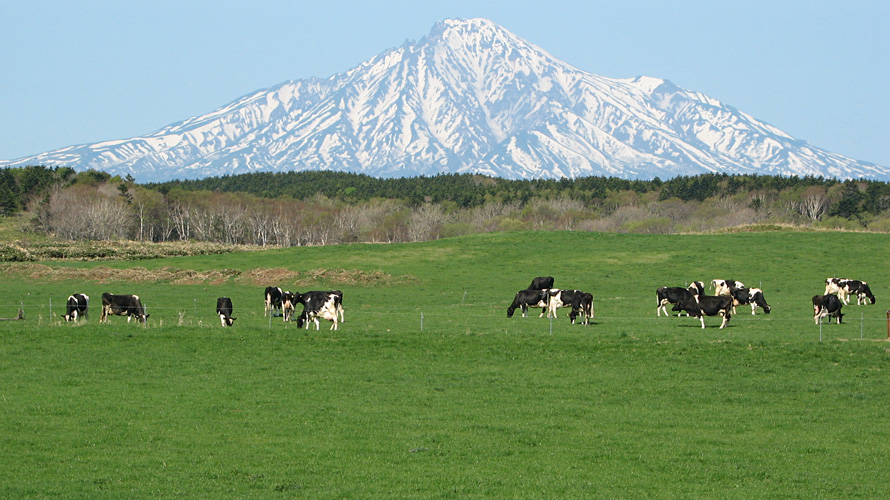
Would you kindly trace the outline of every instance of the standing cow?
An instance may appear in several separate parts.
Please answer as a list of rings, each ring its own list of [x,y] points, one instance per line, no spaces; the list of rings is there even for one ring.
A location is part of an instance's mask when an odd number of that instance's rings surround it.
[[[264,318],[267,314],[275,316],[274,312],[277,308],[280,316],[282,313],[282,303],[283,293],[281,288],[269,286],[264,290]]]
[[[554,278],[548,276],[546,277],[537,277],[533,279],[530,285],[527,289],[530,290],[536,290],[549,289],[553,288],[554,284]]]
[[[330,330],[338,330],[338,320],[341,315],[341,300],[342,295],[331,291],[310,291],[300,295],[300,301],[304,306],[303,312],[297,317],[297,327],[300,328],[304,327],[308,329],[310,322],[314,322],[318,331],[319,329],[319,318],[333,322]]]

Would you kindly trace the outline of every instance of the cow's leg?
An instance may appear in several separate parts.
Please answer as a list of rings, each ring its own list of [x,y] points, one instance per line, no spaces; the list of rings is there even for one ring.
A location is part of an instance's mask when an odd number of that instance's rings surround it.
[[[220,313],[219,315],[221,322],[222,326],[224,327],[228,326],[226,324],[225,317],[224,315]]]
[[[722,312],[723,319],[720,329],[723,329],[728,322],[731,315],[723,314]]]
[[[701,328],[704,329],[705,329],[705,323],[703,318],[704,316],[703,314],[699,316],[699,317],[701,324]]]
[[[107,321],[108,307],[103,305],[101,314],[100,315],[100,323],[105,322]]]

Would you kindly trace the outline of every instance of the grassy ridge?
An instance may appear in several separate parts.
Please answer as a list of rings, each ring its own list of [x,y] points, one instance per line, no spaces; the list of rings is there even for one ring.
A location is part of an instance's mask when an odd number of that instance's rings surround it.
[[[882,260],[890,236],[869,234],[758,233],[676,236],[533,232],[489,234],[420,244],[304,248],[101,264],[105,267],[196,270],[284,268],[301,274],[280,285],[294,289],[342,288],[347,318],[339,332],[304,330],[262,317],[261,286],[232,277],[222,283],[109,282],[36,280],[9,268],[1,286],[0,316],[12,317],[20,301],[26,305],[26,322],[0,322],[0,493],[1,497],[124,498],[152,497],[459,498],[490,497],[878,498],[888,494],[883,475],[890,459],[888,365],[885,316],[888,276]],[[723,331],[712,317],[703,331],[693,319],[654,316],[654,288],[720,277],[762,286],[774,314],[753,317],[742,309]],[[505,310],[515,292],[542,273],[555,276],[557,285],[593,291],[597,318],[594,326],[569,325],[564,311],[554,323],[536,317],[507,319]],[[822,291],[825,276],[867,279],[878,299],[877,306],[846,306],[848,324],[824,326],[824,343],[812,320],[809,297]],[[141,294],[152,315],[147,327],[128,325],[119,317],[99,326],[97,298],[104,291]],[[59,304],[74,290],[94,297],[91,321],[63,326],[48,313],[48,298]],[[320,269],[341,268],[381,276],[381,280],[344,285],[334,272],[311,287],[290,286]],[[228,294],[235,304],[236,328],[223,330],[213,314],[215,297]],[[96,269],[99,263],[75,262],[65,267]]]

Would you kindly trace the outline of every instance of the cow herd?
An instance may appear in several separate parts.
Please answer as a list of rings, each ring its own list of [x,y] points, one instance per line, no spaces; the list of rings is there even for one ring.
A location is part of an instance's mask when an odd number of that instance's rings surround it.
[[[720,316],[722,320],[720,328],[724,328],[736,312],[736,307],[750,304],[752,316],[756,314],[758,308],[768,315],[771,309],[761,288],[750,288],[735,280],[713,279],[707,290],[714,290],[713,295],[707,295],[703,281],[694,281],[686,287],[659,287],[656,291],[656,316],[670,316],[666,306],[671,305],[673,311],[699,319],[701,327],[705,329],[704,316]],[[264,316],[280,316],[286,322],[294,321],[295,307],[302,303],[303,309],[296,319],[298,328],[308,328],[311,322],[320,330],[319,320],[331,321],[331,330],[338,330],[340,322],[344,321],[343,294],[340,290],[297,292],[286,291],[269,285],[264,291]],[[556,318],[559,309],[568,307],[570,323],[574,324],[580,317],[580,324],[589,325],[594,318],[593,294],[579,290],[554,288],[554,277],[536,277],[528,288],[517,292],[507,310],[507,317],[511,319],[516,309],[520,309],[523,317],[527,317],[529,308],[541,308],[540,317]],[[824,318],[835,319],[838,324],[842,322],[842,308],[855,296],[857,304],[875,304],[876,300],[867,283],[859,280],[826,278],[824,294],[811,297],[816,325]],[[100,322],[106,322],[108,315],[126,316],[128,322],[133,319],[144,324],[149,316],[138,295],[122,295],[103,293]],[[69,322],[88,317],[89,296],[77,292],[68,297],[63,318]],[[216,311],[224,328],[234,324],[232,300],[227,297],[218,297]]]
[[[834,317],[839,325],[843,318],[842,306],[849,304],[850,297],[855,295],[857,299],[857,305],[866,304],[875,304],[876,300],[867,283],[863,281],[839,278],[826,278],[825,283],[825,292],[821,295],[813,295],[812,300],[814,312],[814,320],[817,325],[822,318],[828,318],[828,323]]]
[[[338,330],[338,323],[343,321],[342,291],[311,291],[304,293],[296,293],[269,286],[264,290],[264,314],[274,315],[276,309],[286,322],[292,320],[295,306],[299,304],[303,304],[303,311],[297,318],[297,326],[308,328],[310,323],[314,323],[318,331],[320,329],[319,318],[333,322],[331,330]],[[144,324],[149,316],[138,295],[123,295],[103,293],[100,323],[106,322],[108,315],[126,316],[128,323],[133,319]],[[79,318],[88,319],[89,303],[89,295],[76,292],[67,298],[65,312],[62,316],[66,322],[77,322]],[[233,317],[233,304],[229,297],[218,297],[216,311],[223,327],[232,326],[237,318]]]
[[[531,284],[527,289],[518,291],[507,311],[507,317],[511,318],[518,307],[522,312],[522,316],[527,317],[528,308],[541,308],[540,317],[556,318],[558,309],[563,308],[570,308],[569,319],[573,325],[580,315],[581,324],[589,325],[594,318],[593,303],[593,295],[584,291],[553,288],[554,284],[554,277],[538,277],[533,279]]]
[[[704,316],[721,316],[722,320],[720,328],[724,328],[739,305],[750,305],[752,315],[756,314],[757,308],[762,308],[765,314],[769,314],[771,309],[760,288],[748,288],[742,282],[733,280],[713,279],[708,289],[714,289],[714,295],[706,295],[703,281],[694,281],[688,287],[659,287],[656,291],[656,312],[659,317],[663,311],[669,317],[666,305],[672,305],[672,311],[685,312],[688,316],[697,317],[701,323],[701,327],[705,329]],[[852,296],[856,297],[858,305],[877,302],[865,281],[836,278],[829,278],[824,281],[826,285],[824,294],[812,296],[815,323],[819,325],[821,318],[835,318],[838,324],[842,322],[842,306],[849,303]]]
[[[772,310],[764,298],[763,291],[759,288],[749,288],[739,281],[734,280],[712,279],[708,290],[713,289],[715,295],[707,295],[703,281],[694,281],[687,287],[659,287],[656,291],[656,312],[659,317],[662,311],[669,316],[666,306],[671,303],[673,311],[685,312],[689,316],[699,318],[702,328],[705,328],[704,316],[720,316],[722,320],[720,328],[724,328],[736,311],[736,307],[742,305],[751,305],[751,314],[755,316],[758,306],[767,314]]]

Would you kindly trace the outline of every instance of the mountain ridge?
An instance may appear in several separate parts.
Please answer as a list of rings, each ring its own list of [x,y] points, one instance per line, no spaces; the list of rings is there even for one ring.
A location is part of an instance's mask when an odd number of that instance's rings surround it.
[[[388,178],[443,173],[477,173],[510,179],[603,176],[646,179],[716,172],[771,175],[807,175],[846,178],[890,179],[890,169],[822,150],[702,93],[682,89],[669,81],[649,76],[621,79],[607,78],[577,69],[488,20],[449,20],[437,22],[426,37],[387,50],[347,71],[327,77],[291,80],[245,95],[209,113],[191,117],[140,137],[74,146],[0,163],[0,167],[31,164],[70,165],[78,170],[95,169],[121,175],[132,174],[139,182],[197,178],[261,171],[338,170]]]

